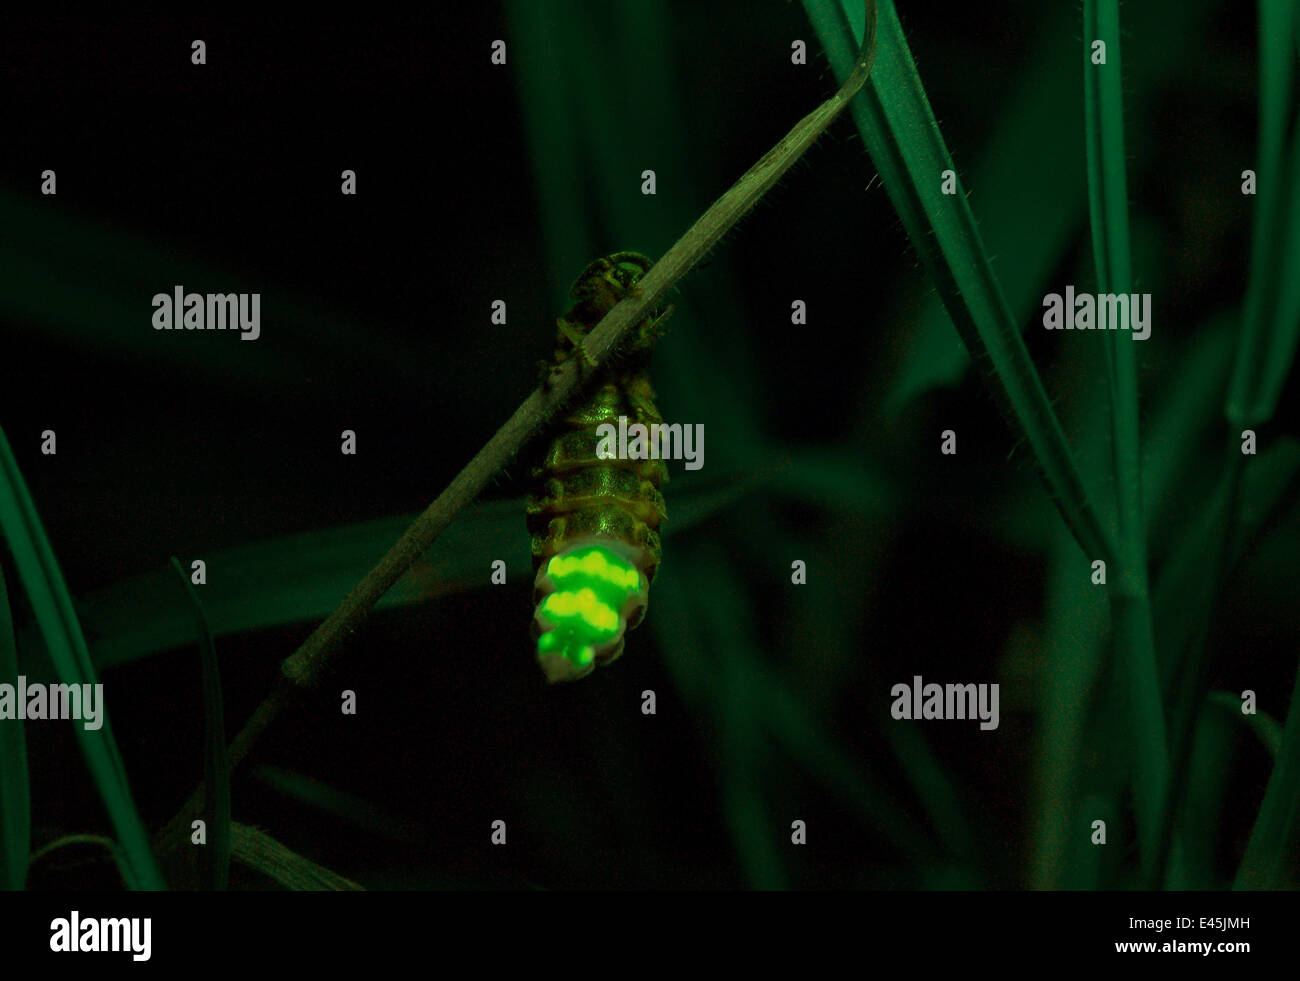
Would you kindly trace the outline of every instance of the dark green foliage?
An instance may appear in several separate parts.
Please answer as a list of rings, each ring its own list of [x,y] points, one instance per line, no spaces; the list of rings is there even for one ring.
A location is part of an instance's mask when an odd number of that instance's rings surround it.
[[[543,688],[528,635],[532,578],[521,510],[534,446],[389,591],[320,690],[287,712],[254,753],[257,779],[233,783],[235,817],[364,887],[1294,888],[1300,747],[1296,678],[1300,447],[1294,435],[1300,189],[1294,5],[1179,1],[1114,4],[897,4],[885,0],[873,78],[833,129],[678,289],[653,372],[664,420],[706,427],[705,470],[669,469],[664,558],[635,654],[563,691]],[[47,726],[0,724],[0,885],[21,885],[27,856],[67,833],[111,832],[129,886],[161,886],[143,829],[163,824],[197,781],[222,730],[212,638],[221,639],[224,706],[233,728],[249,716],[294,650],[530,391],[575,268],[618,248],[658,257],[705,207],[844,77],[862,26],[857,0],[748,4],[517,1],[295,45],[313,86],[272,96],[231,72],[239,119],[184,76],[166,94],[198,122],[158,134],[190,168],[140,178],[129,156],[97,184],[44,202],[27,192],[52,139],[37,83],[20,92],[13,161],[0,174],[0,325],[15,363],[59,368],[3,392],[4,450],[0,679],[105,680],[115,728],[78,736],[90,772]],[[255,344],[195,344],[142,329],[141,296],[172,285],[261,290],[274,315]],[[1152,292],[1156,312],[1150,341],[1043,331],[1041,298],[1064,285]],[[913,678],[1001,684],[1001,726],[891,719],[890,686]],[[91,142],[132,147],[138,92],[100,106],[92,73],[65,100]],[[202,688],[194,660],[194,618],[164,559],[204,557]],[[1088,76],[1082,38],[1114,32],[1119,80]],[[250,145],[297,147],[277,180],[224,134],[237,124]],[[364,145],[359,197],[339,202],[336,173]],[[484,852],[493,819],[508,821],[511,846]],[[59,429],[59,456],[41,456],[36,433]],[[491,38],[507,40],[508,66],[487,66]],[[358,431],[358,456],[338,453],[342,429]],[[1089,582],[1093,559],[1108,559],[1108,587]],[[358,692],[358,715],[339,714],[340,690]],[[958,431],[958,455],[939,455],[942,430]],[[44,859],[31,864],[29,886],[56,876]],[[1259,195],[1239,193],[1245,168],[1258,169]],[[1241,429],[1257,431],[1259,454],[1241,455]],[[940,171],[957,172],[959,194],[939,193]],[[1240,715],[1244,690],[1256,691],[1261,715]],[[1089,844],[1092,821],[1107,821],[1108,845]],[[809,65],[790,63],[793,40],[808,42]],[[509,302],[507,325],[488,322],[497,298]],[[810,846],[791,844],[793,821],[806,821]],[[639,193],[644,169],[656,170],[658,194]],[[493,560],[505,561],[508,584],[490,585]],[[795,299],[807,301],[808,324],[790,322]]]

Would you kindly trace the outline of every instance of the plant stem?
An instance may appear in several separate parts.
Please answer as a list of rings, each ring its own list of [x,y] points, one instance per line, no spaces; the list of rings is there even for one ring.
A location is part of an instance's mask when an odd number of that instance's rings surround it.
[[[231,844],[230,786],[220,672],[211,631],[198,596],[178,558],[172,555],[170,563],[180,579],[195,618],[200,650],[205,725],[203,807],[211,845],[204,850],[206,886],[212,891],[224,891],[228,884]]]
[[[1118,526],[1116,568],[1111,571],[1109,592],[1116,649],[1129,684],[1131,753],[1133,757],[1133,786],[1143,879],[1154,879],[1169,778],[1169,766],[1164,716],[1154,649],[1141,496],[1141,473],[1135,343],[1130,331],[1108,330],[1106,344]],[[1129,294],[1132,284],[1123,125],[1121,49],[1117,0],[1084,0],[1084,56],[1087,165],[1091,228],[1099,294]],[[1105,41],[1105,63],[1093,64],[1091,44],[1095,40]]]

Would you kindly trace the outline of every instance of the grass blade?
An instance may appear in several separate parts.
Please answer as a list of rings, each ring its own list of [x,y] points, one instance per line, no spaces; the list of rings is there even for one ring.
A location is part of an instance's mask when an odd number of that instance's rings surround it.
[[[0,240],[0,266],[6,287],[0,290],[0,317],[5,324],[96,357],[115,358],[163,372],[178,372],[197,383],[269,391],[294,384],[304,373],[342,385],[363,372],[395,389],[421,392],[422,376],[418,369],[419,351],[392,331],[385,346],[366,345],[363,340],[370,326],[339,314],[317,299],[289,288],[267,287],[262,272],[206,258],[190,259],[178,242],[160,242],[138,232],[74,215],[66,209],[50,209],[31,196],[0,187],[0,226],[7,232]],[[253,290],[263,293],[264,308],[277,310],[278,330],[260,337],[258,358],[249,358],[227,345],[160,345],[152,331],[138,331],[138,297],[152,295],[162,282],[192,286],[218,281],[234,292]]]
[[[267,765],[255,767],[252,777],[269,789],[373,835],[410,846],[425,846],[428,841],[428,833],[423,825],[389,812],[363,798],[305,774]]]
[[[743,769],[754,762],[743,754],[759,734],[749,727],[755,720],[789,757],[837,797],[851,803],[864,824],[904,855],[937,858],[938,850],[899,803],[885,781],[839,747],[821,720],[800,703],[790,689],[759,655],[762,645],[737,597],[743,595],[732,566],[713,550],[680,558],[679,572],[656,579],[658,615],[650,620],[676,685],[691,703],[714,715],[711,721],[722,736],[728,756],[720,765],[723,798],[741,862],[754,886],[771,887],[786,876],[769,841],[753,822],[766,805],[750,791],[742,790]]]
[[[204,589],[204,613],[214,637],[323,617],[413,520],[412,513],[273,538],[202,553],[210,570],[221,569],[223,574],[211,577]],[[191,612],[171,601],[174,571],[162,567],[88,593],[77,605],[90,640],[95,666],[101,669],[185,645],[194,638]],[[461,514],[429,552],[376,604],[379,609],[400,607],[457,592],[486,581],[481,574],[481,551],[504,557],[511,575],[522,575],[530,568],[527,541],[519,542],[523,501],[513,499],[480,505]]]
[[[969,173],[979,207],[981,234],[996,262],[1012,313],[1023,324],[1040,308],[1045,284],[1070,251],[1085,218],[1087,199],[1083,156],[1060,150],[1077,142],[1078,119],[1060,108],[1076,96],[1077,77],[1060,66],[1073,63],[1077,42],[1077,4],[1040,4],[1042,18],[1032,45],[1032,57],[980,150],[979,159]],[[1155,119],[1159,98],[1204,33],[1211,0],[1182,0],[1178,8],[1179,27],[1187,32],[1181,43],[1156,43],[1156,39],[1169,36],[1170,11],[1162,4],[1128,4],[1125,8],[1125,34],[1142,42],[1142,58],[1127,66],[1125,90],[1130,120],[1136,128]],[[904,361],[883,406],[888,415],[902,410],[908,401],[938,386],[958,383],[970,365],[970,356],[951,332],[950,320],[938,296],[927,290],[910,333]],[[1137,141],[1129,147],[1130,159],[1138,168],[1159,149],[1157,144]]]
[[[364,891],[364,887],[294,852],[261,830],[245,824],[234,824],[234,855],[239,862],[274,880],[287,889],[294,891]]]
[[[1189,476],[1202,464],[1205,437],[1221,419],[1221,408],[1203,394],[1225,390],[1240,312],[1224,310],[1206,319],[1181,357],[1181,364],[1167,374],[1167,378],[1147,402],[1149,407],[1143,431],[1143,504],[1147,525],[1148,567],[1154,569],[1185,534],[1187,519],[1201,510],[1193,504],[1205,498],[1204,492],[1190,493]],[[1158,616],[1155,621],[1157,632],[1164,627]]]
[[[1289,148],[1285,145],[1288,127],[1295,112],[1295,42],[1300,14],[1290,0],[1259,0],[1260,85],[1260,139],[1257,178],[1258,193],[1243,331],[1225,408],[1226,416],[1236,429],[1258,425],[1271,418],[1292,364],[1300,331],[1300,126],[1294,129]]]
[[[721,559],[714,545],[684,560],[672,580],[656,581],[660,601],[679,613],[669,621],[662,616],[654,624],[669,665],[682,692],[709,712],[718,743],[717,775],[722,807],[739,864],[750,887],[757,889],[781,889],[789,886],[789,874],[774,817],[762,789],[764,742],[762,729],[761,688],[756,679],[755,648],[736,634],[749,619],[742,590],[736,582],[733,568]],[[665,633],[686,630],[671,641]],[[705,604],[699,601],[705,594],[713,598]]]
[[[1283,733],[1282,740],[1261,806],[1233,885],[1236,890],[1276,888],[1280,880],[1289,841],[1294,830],[1297,806],[1300,801],[1300,672],[1298,672]]]
[[[0,889],[21,890],[25,885],[31,837],[30,792],[23,720],[0,720]],[[18,665],[10,610],[3,572],[0,567],[0,684],[17,685]]]
[[[169,561],[181,580],[192,609],[198,630],[202,670],[205,746],[205,813],[209,842],[205,853],[204,871],[207,888],[215,892],[227,889],[231,851],[231,820],[230,775],[226,749],[223,702],[219,667],[212,636],[197,595],[179,560],[174,555]]]
[[[223,570],[204,587],[204,613],[214,638],[325,617],[417,515],[405,514],[279,537],[203,553],[209,569]],[[510,581],[533,576],[527,536],[520,536],[524,509],[522,497],[480,503],[461,512],[434,545],[376,604],[376,610],[395,609],[487,586],[482,557],[483,553],[503,558]],[[76,602],[97,670],[124,664],[161,652],[180,648],[194,638],[192,616],[165,597],[171,595],[173,571],[165,566],[95,590]],[[766,489],[794,467],[778,472],[733,469],[712,477],[676,476],[667,494],[673,518],[662,531],[667,539],[728,510],[738,499]],[[35,633],[19,635],[21,643],[40,643]]]
[[[1087,578],[1078,575],[1075,545],[1062,524],[1053,523],[1047,560],[1042,627],[1035,644],[1042,656],[1042,679],[1038,684],[1031,841],[1032,855],[1024,882],[1032,889],[1098,889],[1100,877],[1108,872],[1085,833],[1094,819],[1112,820],[1113,802],[1091,779],[1096,749],[1094,710],[1099,691],[1105,684],[1106,645],[1110,626],[1106,600]],[[1077,399],[1062,406],[1083,459],[1101,459],[1109,434],[1109,421]],[[1081,351],[1080,370],[1093,374],[1100,372],[1100,351]]]
[[[128,860],[119,844],[113,839],[105,836],[92,834],[69,834],[47,843],[32,854],[30,864],[33,869],[40,863],[48,863],[51,856],[71,849],[75,851],[86,846],[92,846],[106,851],[113,862],[125,887],[129,889],[139,888]],[[84,862],[76,860],[67,860],[66,869],[71,871]]]
[[[1257,425],[1271,418],[1294,357],[1300,324],[1300,129],[1295,128],[1289,149],[1284,147],[1288,124],[1295,111],[1293,45],[1300,30],[1300,11],[1284,0],[1261,0],[1259,6],[1261,154],[1258,165],[1259,196],[1252,248],[1252,274],[1247,296],[1243,333],[1225,410],[1233,429]],[[1295,822],[1296,805],[1300,797],[1300,678],[1298,674],[1281,743],[1263,801],[1234,882],[1234,889],[1265,888],[1275,885]]]
[[[1128,679],[1133,786],[1142,863],[1147,878],[1154,878],[1169,780],[1169,760],[1153,639],[1142,503],[1135,340],[1128,330],[1110,329],[1105,337],[1110,398],[1118,524],[1117,565],[1110,570],[1109,589],[1117,651]],[[1132,283],[1123,120],[1122,70],[1118,0],[1085,0],[1083,40],[1085,111],[1090,222],[1099,294],[1129,294]],[[1099,39],[1104,45],[1104,63],[1095,64],[1093,46]]]
[[[1296,112],[1294,44],[1300,31],[1300,10],[1285,0],[1259,0],[1260,99],[1260,136],[1257,178],[1259,190],[1252,243],[1251,274],[1234,368],[1224,410],[1230,426],[1223,480],[1230,505],[1215,526],[1220,547],[1214,589],[1223,580],[1246,518],[1244,509],[1238,511],[1238,494],[1246,459],[1237,445],[1240,431],[1271,420],[1293,360],[1300,331],[1300,128],[1292,128]],[[1300,790],[1300,716],[1293,696],[1282,745],[1233,888],[1265,888],[1274,883],[1294,822],[1296,797]],[[1199,631],[1193,651],[1193,666],[1185,670],[1177,697],[1185,716],[1201,701],[1208,686],[1204,631]]]
[[[1061,154],[1059,148],[1077,138],[1077,119],[1059,108],[1074,96],[1073,77],[1060,69],[1074,28],[1074,11],[1066,5],[1044,4],[1033,47],[1033,55],[983,146],[971,174],[971,186],[978,189],[983,239],[996,259],[1011,310],[1021,324],[1027,322],[1035,309],[1040,309],[1043,287],[1072,246],[1085,217],[1086,193],[1083,160],[1076,154]],[[901,411],[908,402],[936,386],[957,384],[971,364],[970,355],[952,331],[952,322],[939,296],[926,288],[901,367],[891,384],[883,409],[888,416]]]
[[[1289,368],[1300,326],[1300,213],[1300,127],[1294,131],[1289,151],[1285,143],[1289,125],[1296,110],[1292,45],[1300,36],[1300,11],[1284,0],[1259,0],[1259,59],[1260,136],[1257,169],[1259,194],[1255,212],[1249,285],[1224,413],[1230,428],[1215,502],[1202,523],[1200,553],[1220,556],[1208,575],[1195,576],[1201,565],[1198,554],[1183,546],[1169,559],[1156,595],[1159,607],[1161,593],[1204,596],[1205,602],[1189,604],[1194,615],[1171,620],[1175,643],[1161,645],[1163,673],[1173,679],[1171,695],[1171,732],[1174,738],[1175,788],[1180,784],[1185,754],[1179,749],[1208,689],[1206,638],[1214,597],[1229,570],[1239,544],[1249,536],[1248,502],[1241,499],[1243,481],[1249,482],[1245,460],[1237,442],[1241,430],[1270,421]],[[1290,482],[1285,468],[1294,466],[1285,442],[1252,461],[1249,469],[1278,488]],[[1186,648],[1191,653],[1177,662]]]
[[[918,75],[891,0],[882,0],[878,7],[875,62],[870,78],[849,106],[887,192],[973,359],[988,367],[990,384],[1012,428],[1031,445],[1041,474],[1065,522],[1089,557],[1111,558],[1114,547],[1091,502],[1062,429],[1009,310],[960,183],[952,196],[941,193],[942,172],[955,169]],[[853,38],[861,37],[862,13],[848,0],[804,0],[804,5],[837,77],[846,78],[855,61]]]
[[[96,679],[82,632],[61,572],[4,433],[0,429],[0,528],[13,554],[15,564],[62,684],[94,684]],[[162,889],[166,886],[149,845],[149,839],[129,789],[125,768],[111,731],[106,706],[102,706],[102,727],[94,731],[74,722],[75,734],[128,862],[133,885],[148,889]]]
[[[1237,748],[1233,724],[1225,713],[1211,707],[1211,699],[1196,726],[1191,754],[1186,802],[1178,819],[1183,852],[1184,877],[1181,881],[1171,876],[1170,887],[1174,889],[1198,889],[1221,888],[1227,886],[1215,872],[1216,843],[1220,838],[1225,799],[1234,756]]]
[[[1253,731],[1270,756],[1276,759],[1281,747],[1282,735],[1282,726],[1269,714],[1258,710],[1252,714],[1246,714],[1241,711],[1242,702],[1240,697],[1228,691],[1215,691],[1210,694],[1207,700],[1207,705],[1221,710],[1229,716],[1241,722]]]

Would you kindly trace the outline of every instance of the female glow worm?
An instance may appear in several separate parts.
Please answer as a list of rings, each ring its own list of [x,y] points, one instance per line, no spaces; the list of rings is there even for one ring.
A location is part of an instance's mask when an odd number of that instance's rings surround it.
[[[607,422],[617,427],[620,415],[648,426],[661,421],[647,373],[650,349],[667,314],[657,309],[636,326],[624,352],[615,358],[592,393],[562,417],[541,465],[532,472],[539,485],[525,507],[536,571],[532,631],[537,643],[537,658],[549,682],[574,680],[621,656],[625,632],[641,624],[648,605],[648,590],[662,557],[658,527],[666,518],[665,502],[659,488],[668,478],[663,460],[601,459],[597,454],[597,427]],[[653,263],[636,252],[617,252],[588,264],[570,291],[571,308],[557,321],[557,364],[573,355],[588,332],[631,290]]]

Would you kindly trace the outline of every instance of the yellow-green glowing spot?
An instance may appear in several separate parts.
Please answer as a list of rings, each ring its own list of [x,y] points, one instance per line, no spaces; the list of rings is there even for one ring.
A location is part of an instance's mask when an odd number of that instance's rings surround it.
[[[626,626],[622,612],[628,600],[644,589],[643,575],[635,565],[613,550],[601,545],[586,545],[552,557],[545,568],[555,590],[542,600],[537,612],[547,629],[538,639],[538,657],[559,655],[578,668],[587,668],[596,657],[596,650],[616,640]]]
[[[640,572],[636,567],[622,558],[600,546],[593,546],[555,556],[549,561],[546,574],[554,580],[580,576],[602,581],[631,590],[636,590],[640,584]]]
[[[579,619],[594,630],[612,632],[617,632],[619,618],[617,612],[602,602],[590,588],[584,588],[574,592],[558,592],[546,597],[542,604],[542,611],[551,621]]]

